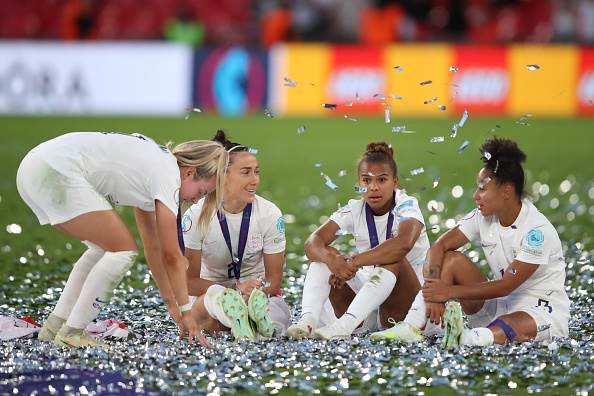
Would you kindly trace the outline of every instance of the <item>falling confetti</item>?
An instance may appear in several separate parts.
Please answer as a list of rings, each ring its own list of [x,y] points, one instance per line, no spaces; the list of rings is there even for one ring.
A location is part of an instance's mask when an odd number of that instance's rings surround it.
[[[385,109],[384,111],[385,119],[385,123],[389,124],[390,122],[390,111],[389,109]]]
[[[457,124],[453,124],[451,128],[450,138],[456,138],[458,133],[459,125]]]
[[[367,188],[366,187],[362,187],[356,186],[355,185],[354,190],[357,193],[363,193],[367,192]]]
[[[430,143],[438,143],[446,141],[444,140],[446,139],[442,136],[436,136],[438,137],[433,137],[430,139]]]
[[[374,93],[373,98],[380,100],[386,100],[386,96],[382,94],[375,94]]]
[[[439,185],[440,180],[440,176],[436,176],[433,181],[433,185],[432,185],[434,189]]]
[[[348,102],[347,103],[346,101],[345,106],[350,107],[354,106],[353,105],[353,102],[351,101]]]
[[[403,100],[404,98],[405,97],[393,94],[389,94],[390,98],[397,100]]]
[[[321,168],[322,164],[320,163],[316,163],[315,162],[314,167],[319,168]]]
[[[404,125],[400,126],[395,126],[391,128],[392,132],[395,133],[415,133],[414,131],[410,131],[406,130],[406,126]]]
[[[185,116],[185,120],[188,120],[194,112],[195,113],[200,113],[202,112],[201,109],[195,107],[193,108],[188,109]]]
[[[470,142],[467,140],[466,140],[459,146],[458,151],[460,153],[464,152],[464,150],[468,147]]]
[[[399,66],[395,66],[394,69],[395,70],[399,72],[403,72],[404,70],[404,68],[403,67],[398,65]]]
[[[422,103],[427,104],[431,104],[438,100],[438,98],[436,97],[433,98],[428,100],[426,100]]]
[[[344,118],[350,121],[356,122],[359,121],[355,118],[349,117],[348,115],[344,115]]]
[[[303,125],[302,125],[297,128],[297,132],[298,134],[302,134],[306,132],[306,127]]]
[[[446,106],[444,105],[438,105],[437,108],[442,111],[445,111],[446,110]]]
[[[458,123],[459,128],[460,127],[463,127],[465,124],[469,116],[469,114],[467,110],[465,109],[462,116],[461,117]]]
[[[289,87],[297,87],[298,83],[296,81],[292,80],[287,77],[284,77],[284,86]]]
[[[454,66],[450,66],[449,69],[449,71],[453,73],[457,73],[459,71],[459,67]]]
[[[322,104],[322,107],[328,109],[335,110],[337,108],[337,104],[329,103],[326,103]]]
[[[412,176],[415,176],[424,173],[424,169],[423,167],[419,167],[419,168],[412,169],[410,172]]]
[[[529,71],[533,71],[541,69],[539,68],[541,67],[537,64],[531,64],[526,66]]]
[[[325,173],[321,172],[320,175],[324,178],[325,182],[325,185],[334,191],[338,190],[338,186],[332,182],[332,181],[329,176],[328,177]]]
[[[249,149],[247,151],[251,154],[256,155],[258,153],[258,149],[252,148],[248,148]]]
[[[338,176],[341,177],[345,176],[347,175],[347,171],[345,170],[341,170],[338,172]]]
[[[274,114],[267,108],[265,108],[264,111],[265,116],[268,118],[274,118]]]
[[[432,84],[432,80],[427,80],[423,81],[419,83],[421,86],[425,86],[431,84]]]

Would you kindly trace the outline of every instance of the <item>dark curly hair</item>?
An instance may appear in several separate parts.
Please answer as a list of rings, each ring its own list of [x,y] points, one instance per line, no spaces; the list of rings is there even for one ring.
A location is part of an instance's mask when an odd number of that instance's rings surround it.
[[[359,170],[361,165],[363,162],[374,163],[387,163],[393,171],[394,176],[398,175],[397,174],[397,167],[396,163],[394,159],[394,152],[391,146],[386,143],[387,142],[371,142],[367,144],[365,152],[359,160],[357,164],[357,169]]]
[[[524,196],[525,176],[522,164],[526,159],[525,153],[518,147],[517,143],[509,139],[495,137],[486,141],[480,148],[481,158],[484,164],[484,168],[490,171],[497,184],[510,183],[514,186],[515,190],[519,197]]]

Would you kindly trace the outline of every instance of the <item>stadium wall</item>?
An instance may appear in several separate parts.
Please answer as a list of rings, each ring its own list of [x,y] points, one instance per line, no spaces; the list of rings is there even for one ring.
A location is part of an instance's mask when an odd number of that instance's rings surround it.
[[[401,45],[377,47],[313,44],[293,44],[279,45],[269,50],[240,48],[204,48],[195,51],[189,47],[167,43],[121,42],[68,43],[13,41],[0,43],[0,114],[183,115],[190,106],[228,116],[237,116],[269,108],[273,114],[295,116],[379,114],[387,106],[396,115],[430,117],[451,116],[467,109],[474,115],[517,116],[529,113],[538,116],[594,116],[594,48],[569,45],[458,46],[445,44]],[[338,104],[336,110],[324,109],[322,103]]]

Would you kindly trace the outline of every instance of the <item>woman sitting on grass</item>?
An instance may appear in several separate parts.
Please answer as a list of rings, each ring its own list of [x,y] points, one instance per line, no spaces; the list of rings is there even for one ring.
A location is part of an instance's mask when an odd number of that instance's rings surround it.
[[[477,187],[474,196],[477,207],[460,221],[457,227],[445,233],[429,250],[423,294],[427,303],[427,314],[431,321],[445,325],[443,346],[475,345],[480,346],[527,340],[549,341],[553,336],[568,337],[569,303],[565,288],[565,262],[561,243],[555,228],[531,202],[523,197],[525,180],[522,164],[526,157],[514,141],[496,138],[486,142],[481,148],[483,167],[476,176]],[[456,250],[470,241],[480,241],[494,280],[489,281],[467,256]],[[462,311],[466,312],[471,329],[464,329]]]
[[[424,225],[424,220],[416,199],[398,188],[397,166],[393,158],[393,149],[384,142],[376,142],[367,144],[365,153],[358,163],[358,176],[363,198],[349,201],[348,205],[336,212],[308,238],[305,244],[306,255],[312,260],[305,279],[302,301],[302,314],[300,320],[288,329],[288,336],[293,339],[312,337],[326,339],[349,337],[360,324],[365,323],[359,331],[376,329],[387,325],[389,318],[403,319],[420,288],[421,270],[429,244]],[[353,234],[358,254],[346,258],[330,245],[340,233]]]
[[[214,140],[222,144],[229,153],[229,165],[227,170],[222,210],[202,221],[203,200],[192,206],[185,214],[183,224],[186,255],[190,263],[187,275],[190,295],[198,296],[192,307],[194,317],[206,331],[231,331],[236,340],[255,340],[257,335],[267,337],[283,335],[290,320],[290,310],[283,298],[280,289],[284,268],[285,232],[283,215],[276,205],[255,194],[260,181],[258,160],[247,147],[229,141],[223,131],[218,131]]]

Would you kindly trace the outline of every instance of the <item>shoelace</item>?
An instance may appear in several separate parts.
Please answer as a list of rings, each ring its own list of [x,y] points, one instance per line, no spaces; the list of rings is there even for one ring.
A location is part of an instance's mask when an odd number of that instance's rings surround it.
[[[389,317],[388,320],[389,323],[393,325],[396,325],[397,323],[393,317]]]

